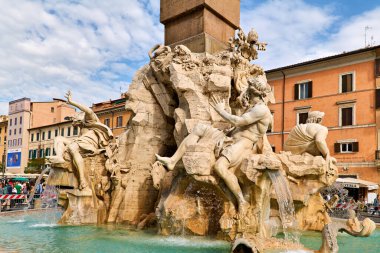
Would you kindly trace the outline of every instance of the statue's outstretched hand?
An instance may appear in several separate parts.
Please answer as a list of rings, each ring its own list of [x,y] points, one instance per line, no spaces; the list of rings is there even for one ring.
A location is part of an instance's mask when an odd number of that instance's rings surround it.
[[[66,98],[68,103],[71,103],[72,101],[72,94],[70,90],[65,94],[65,98]]]
[[[218,98],[213,95],[211,98],[211,100],[210,105],[218,112],[224,111],[225,109],[225,100],[223,99]]]

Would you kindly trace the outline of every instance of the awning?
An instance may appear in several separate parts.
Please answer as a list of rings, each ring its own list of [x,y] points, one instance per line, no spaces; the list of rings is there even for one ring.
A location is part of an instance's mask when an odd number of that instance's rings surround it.
[[[376,183],[364,180],[353,178],[337,178],[336,182],[341,184],[344,186],[342,187],[351,188],[359,188],[361,187],[368,188],[368,190],[375,190],[379,188],[379,185]]]
[[[16,178],[38,178],[40,174],[17,174],[9,173],[5,173],[4,175],[7,179]],[[44,177],[45,177],[49,176],[45,174]],[[2,175],[3,174],[0,174],[0,178]]]

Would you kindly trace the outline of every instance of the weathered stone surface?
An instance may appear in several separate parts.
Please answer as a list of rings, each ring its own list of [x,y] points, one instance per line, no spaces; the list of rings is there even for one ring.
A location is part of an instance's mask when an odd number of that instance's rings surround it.
[[[236,240],[237,244],[244,244],[254,250],[274,247],[266,242],[281,243],[281,240],[269,239],[281,225],[285,230],[298,224],[298,229],[331,231],[330,220],[326,211],[326,204],[318,192],[321,188],[332,184],[337,177],[336,160],[331,157],[325,141],[328,129],[320,124],[323,116],[320,112],[310,112],[307,124],[296,125],[292,130],[286,143],[288,152],[274,154],[265,134],[274,120],[267,104],[274,101],[273,93],[260,66],[250,64],[250,60],[257,59],[257,50],[264,50],[266,44],[258,42],[257,32],[252,31],[247,35],[239,29],[238,37],[230,39],[230,50],[214,55],[193,53],[182,44],[173,48],[157,44],[149,51],[150,63],[138,70],[129,88],[126,109],[131,111],[133,115],[124,134],[115,140],[107,138],[93,149],[97,151],[87,156],[84,148],[78,153],[70,146],[64,154],[64,161],[54,166],[48,181],[56,185],[72,186],[73,190],[66,190],[59,202],[67,207],[60,223],[73,224],[110,223],[126,223],[142,228],[157,222],[161,234],[176,234],[213,235],[226,240]],[[369,221],[361,225],[353,218],[346,224],[351,232],[359,236],[367,236],[374,230]],[[84,160],[83,171],[78,169],[78,163],[72,162],[79,153]],[[290,248],[302,248],[302,246],[290,243]],[[83,107],[88,116],[92,113]],[[84,172],[78,176],[75,172]],[[78,143],[84,140],[79,138]]]

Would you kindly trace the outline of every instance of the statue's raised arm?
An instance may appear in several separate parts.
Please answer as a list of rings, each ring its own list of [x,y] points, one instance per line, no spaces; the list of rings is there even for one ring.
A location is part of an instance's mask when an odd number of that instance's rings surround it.
[[[213,96],[212,98],[212,102],[209,103],[221,117],[233,125],[237,127],[241,127],[250,125],[255,123],[266,117],[267,111],[268,111],[266,106],[264,107],[261,106],[253,107],[241,116],[237,116],[230,113],[225,110],[225,101],[217,98]]]
[[[95,113],[88,107],[79,103],[76,102],[72,100],[72,94],[70,90],[65,94],[65,98],[67,99],[67,103],[75,107],[76,107],[85,113],[85,119],[90,120],[96,121],[98,122],[99,120]]]

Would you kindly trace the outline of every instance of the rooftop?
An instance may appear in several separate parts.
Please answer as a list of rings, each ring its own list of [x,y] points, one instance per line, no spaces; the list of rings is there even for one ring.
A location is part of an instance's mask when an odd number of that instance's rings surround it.
[[[375,46],[369,47],[368,47],[351,51],[338,54],[330,56],[320,58],[303,62],[286,66],[268,70],[267,69],[266,73],[271,73],[288,69],[294,68],[311,64],[326,61],[338,58],[347,56],[361,53],[374,50],[380,49],[380,45]]]

